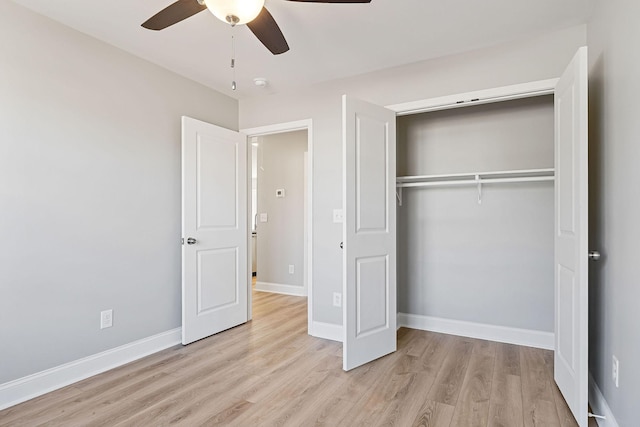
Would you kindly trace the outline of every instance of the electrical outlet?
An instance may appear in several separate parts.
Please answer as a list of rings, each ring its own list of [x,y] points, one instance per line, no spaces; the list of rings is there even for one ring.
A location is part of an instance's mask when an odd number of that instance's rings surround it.
[[[289,265],[288,269],[289,273],[290,274],[294,274],[294,265]]]
[[[617,389],[619,386],[619,362],[615,355],[613,355],[612,358],[612,379],[614,382]]]
[[[103,311],[100,314],[100,329],[103,329],[108,328],[113,326],[113,311],[114,310],[111,309]]]
[[[341,307],[342,305],[342,294],[337,292],[334,292],[333,295],[333,306],[337,307]]]

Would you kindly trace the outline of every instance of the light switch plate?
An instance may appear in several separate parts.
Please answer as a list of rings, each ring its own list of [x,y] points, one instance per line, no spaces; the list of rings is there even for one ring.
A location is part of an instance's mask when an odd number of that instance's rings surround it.
[[[333,295],[333,306],[336,307],[341,307],[342,305],[342,294],[337,292],[334,292]]]
[[[343,210],[341,209],[334,209],[333,212],[333,222],[336,223],[343,223]]]
[[[268,214],[266,213],[260,213],[260,222],[264,223],[268,222]]]

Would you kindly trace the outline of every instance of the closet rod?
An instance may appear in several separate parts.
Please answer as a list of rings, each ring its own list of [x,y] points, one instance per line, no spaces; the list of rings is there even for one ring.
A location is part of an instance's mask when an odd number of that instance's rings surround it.
[[[553,176],[536,176],[534,177],[523,177],[501,178],[487,178],[460,180],[448,180],[419,182],[398,182],[395,187],[402,188],[428,187],[441,186],[453,186],[476,185],[480,183],[484,185],[488,184],[499,183],[535,182],[542,181],[552,181],[556,178]]]
[[[396,194],[398,201],[400,207],[403,203],[403,188],[437,187],[456,186],[469,186],[473,185],[477,186],[478,192],[478,203],[482,204],[482,186],[488,184],[509,183],[532,182],[554,181],[555,177],[551,175],[523,176],[517,177],[506,177],[502,178],[496,177],[483,177],[479,174],[475,174],[474,179],[449,179],[425,181],[403,182],[398,179],[396,186]],[[404,177],[414,179],[417,177]],[[433,175],[429,178],[433,179]],[[468,176],[467,174],[462,176]]]
[[[405,182],[431,180],[443,180],[451,178],[459,178],[468,177],[473,180],[477,174],[482,179],[504,176],[517,175],[513,177],[532,176],[553,176],[554,172],[554,168],[544,168],[542,169],[528,169],[518,170],[496,171],[488,172],[466,173],[443,174],[431,175],[403,176],[397,177],[397,182]]]

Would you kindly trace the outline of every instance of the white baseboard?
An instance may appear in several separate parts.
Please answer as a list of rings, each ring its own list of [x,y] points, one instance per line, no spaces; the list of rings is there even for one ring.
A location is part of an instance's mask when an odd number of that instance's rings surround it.
[[[403,313],[398,313],[398,327],[406,327],[410,328],[474,338],[520,345],[545,349],[554,349],[554,334],[550,332],[546,332],[500,326],[448,319]]]
[[[0,385],[0,410],[4,409],[87,378],[133,361],[181,343],[181,328],[177,328],[80,359],[21,378]]]
[[[553,333],[484,324],[402,313],[398,313],[397,322],[398,329],[402,327],[469,337],[546,349],[554,349],[554,337]],[[316,337],[342,342],[342,326],[334,324],[313,321],[309,334]]]
[[[311,329],[309,332],[309,334],[315,337],[341,342],[343,341],[343,329],[341,325],[327,323],[321,322],[313,321],[311,325]]]
[[[307,296],[305,290],[303,286],[299,286],[273,283],[257,281],[255,285],[255,290],[258,291],[275,293],[296,296]]]
[[[597,415],[601,415],[605,417],[605,419],[595,419],[599,427],[619,427],[619,426],[607,402],[592,376],[589,372],[589,401],[593,413]]]

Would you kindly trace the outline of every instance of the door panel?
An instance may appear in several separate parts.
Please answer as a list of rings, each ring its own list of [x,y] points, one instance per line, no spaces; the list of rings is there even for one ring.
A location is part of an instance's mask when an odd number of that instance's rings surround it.
[[[388,257],[384,256],[378,257],[365,257],[356,259],[357,266],[356,281],[356,308],[357,312],[356,317],[357,324],[356,337],[360,337],[383,329],[388,327],[389,314],[387,308],[388,303],[387,296],[389,286],[387,270]]]
[[[196,209],[198,221],[197,226],[199,230],[204,228],[235,229],[237,225],[237,187],[236,178],[238,174],[238,148],[236,144],[228,140],[218,139],[210,135],[199,133],[197,139],[197,167],[196,174],[197,196]]]
[[[237,266],[237,248],[223,248],[225,249],[203,250],[197,251],[197,286],[198,316],[215,310],[220,309],[232,304],[236,304],[238,300],[238,296],[236,291],[238,287]],[[227,286],[232,283],[234,286]]]
[[[555,240],[555,335],[554,372],[555,380],[580,427],[587,427],[588,401],[588,201],[587,192],[588,173],[587,106],[587,47],[580,49],[559,81],[555,91],[555,148],[556,178],[555,193],[556,201]]]
[[[386,202],[388,197],[387,185],[388,169],[387,159],[388,151],[387,124],[370,117],[355,115],[356,136],[356,151],[355,155],[356,165],[356,204],[357,226],[356,233],[377,232],[386,232],[388,227],[387,220],[387,213],[388,207]]]
[[[187,344],[248,321],[248,269],[247,252],[248,238],[247,215],[247,161],[246,138],[241,134],[183,116],[182,166],[183,172],[183,236],[185,240],[183,247],[182,319],[182,342]],[[196,239],[193,244],[189,244],[188,238]]]
[[[349,370],[392,352],[396,350],[396,272],[395,183],[395,113],[384,108],[345,97],[343,98],[344,204],[343,302],[344,335],[343,340],[343,369]]]

